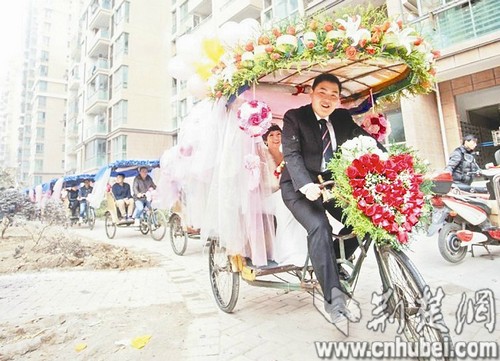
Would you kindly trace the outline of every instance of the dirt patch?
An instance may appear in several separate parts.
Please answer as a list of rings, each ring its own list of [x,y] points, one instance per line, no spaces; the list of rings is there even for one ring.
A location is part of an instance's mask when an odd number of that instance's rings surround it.
[[[6,273],[37,270],[58,268],[77,267],[83,269],[124,269],[155,266],[159,264],[158,260],[146,255],[131,251],[126,248],[99,243],[71,234],[61,227],[51,226],[31,222],[9,228],[6,234],[6,238],[0,240],[0,273]]]
[[[0,323],[0,361],[29,360],[45,361],[60,360],[149,360],[157,358],[164,359],[167,353],[169,359],[181,359],[188,346],[185,342],[189,321],[192,317],[181,302],[167,305],[156,305],[138,308],[121,308],[101,310],[97,313],[71,314],[56,315],[38,318],[22,324]],[[142,349],[135,349],[131,343],[133,339],[146,335],[152,336],[149,341]],[[77,351],[78,345],[83,345],[82,351]]]

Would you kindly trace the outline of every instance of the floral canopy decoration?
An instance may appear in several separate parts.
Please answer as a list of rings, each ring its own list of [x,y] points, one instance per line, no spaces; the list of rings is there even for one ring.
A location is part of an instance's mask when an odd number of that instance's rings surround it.
[[[273,25],[269,30],[263,30],[258,22],[252,19],[245,19],[240,24],[229,22],[221,26],[217,37],[194,41],[192,38],[178,39],[178,56],[172,60],[170,65],[172,76],[181,79],[187,79],[188,87],[197,98],[211,97],[215,99],[237,95],[247,86],[258,83],[261,78],[276,71],[290,69],[307,70],[309,66],[326,65],[333,59],[354,62],[370,59],[385,60],[406,64],[410,72],[404,85],[405,94],[423,94],[430,91],[434,82],[435,68],[435,59],[440,55],[425,39],[412,28],[404,25],[401,20],[387,20],[384,9],[373,9],[365,10],[357,8],[351,15],[332,14],[297,20],[293,19]],[[402,86],[396,89],[396,95],[401,95]]]
[[[424,223],[430,212],[430,208],[425,200],[425,196],[430,193],[430,182],[424,179],[425,167],[413,153],[407,149],[393,149],[387,153],[381,151],[372,137],[360,136],[346,142],[340,147],[340,151],[331,161],[327,167],[332,171],[336,186],[332,188],[333,194],[339,205],[344,208],[345,223],[352,226],[355,233],[361,236],[369,234],[373,240],[379,244],[388,244],[395,248],[399,249],[408,243],[414,227]]]

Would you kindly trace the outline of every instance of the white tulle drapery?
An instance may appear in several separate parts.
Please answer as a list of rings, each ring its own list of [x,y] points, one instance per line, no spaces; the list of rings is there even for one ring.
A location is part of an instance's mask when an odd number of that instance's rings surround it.
[[[259,138],[253,138],[243,132],[238,126],[237,111],[243,100],[238,99],[227,108],[225,99],[217,102],[203,101],[198,103],[183,122],[180,131],[177,145],[165,152],[161,159],[160,194],[161,201],[170,207],[180,204],[186,224],[201,229],[201,238],[218,237],[221,244],[225,246],[228,254],[250,257],[254,265],[265,265],[269,259],[273,259],[272,245],[274,236],[274,223],[272,214],[266,213],[263,203],[269,192],[261,183],[255,181],[263,162],[260,158],[255,159],[250,155],[258,155]]]

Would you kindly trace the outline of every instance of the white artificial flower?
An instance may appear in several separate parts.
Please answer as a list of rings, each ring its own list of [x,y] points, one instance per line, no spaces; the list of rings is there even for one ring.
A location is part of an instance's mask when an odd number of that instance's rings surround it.
[[[366,29],[360,29],[361,20],[361,16],[357,15],[354,17],[346,15],[347,21],[340,19],[335,20],[345,28],[345,36],[352,39],[351,46],[357,46],[360,40],[364,38],[368,40],[371,36],[370,32]]]
[[[384,43],[403,47],[407,50],[407,55],[411,54],[413,44],[417,40],[417,36],[410,34],[414,33],[414,29],[409,27],[402,30],[400,30],[399,25],[395,22],[393,22],[387,31],[386,35],[384,38]]]

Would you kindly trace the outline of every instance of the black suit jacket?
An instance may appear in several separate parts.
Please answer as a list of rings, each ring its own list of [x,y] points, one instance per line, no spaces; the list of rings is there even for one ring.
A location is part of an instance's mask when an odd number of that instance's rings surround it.
[[[292,182],[294,190],[297,191],[306,184],[313,182],[318,182],[317,176],[321,173],[322,151],[322,142],[320,129],[318,121],[313,111],[311,104],[296,109],[292,109],[286,112],[284,116],[282,140],[284,160],[286,164],[281,177],[280,183]],[[360,135],[364,135],[368,136],[370,135],[354,122],[352,117],[346,109],[337,109],[330,115],[329,120],[333,127],[336,139],[337,147],[341,145],[346,141]]]

